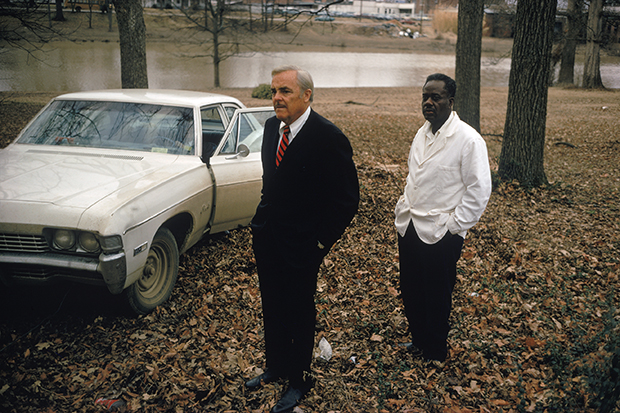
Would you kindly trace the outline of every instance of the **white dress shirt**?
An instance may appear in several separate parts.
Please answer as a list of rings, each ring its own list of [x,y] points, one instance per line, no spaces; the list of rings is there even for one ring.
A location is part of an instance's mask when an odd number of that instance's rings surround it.
[[[435,244],[449,231],[464,238],[468,230],[477,223],[485,209],[491,193],[491,179],[486,144],[478,132],[459,118],[454,111],[433,137],[429,121],[419,129],[412,143],[408,161],[409,172],[405,189],[395,208],[395,225],[400,235],[404,237],[408,224],[412,221],[417,234],[422,241],[428,244]],[[431,140],[427,140],[429,132]]]
[[[291,144],[294,138],[305,124],[309,116],[311,111],[310,105],[303,114],[289,126],[290,132],[288,137],[289,141],[289,145]],[[283,130],[286,125],[283,121],[282,123],[281,121],[279,129],[280,139],[278,143],[278,148],[283,135]]]

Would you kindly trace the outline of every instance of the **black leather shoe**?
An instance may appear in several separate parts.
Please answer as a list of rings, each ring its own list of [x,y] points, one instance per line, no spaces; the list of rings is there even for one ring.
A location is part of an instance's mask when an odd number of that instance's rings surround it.
[[[412,343],[407,343],[406,345],[405,343],[406,350],[411,354],[413,358],[423,358],[423,351],[416,346]]]
[[[290,385],[285,392],[282,397],[272,409],[270,413],[288,413],[292,412],[293,408],[298,405],[305,395],[311,390],[312,386],[311,382],[309,380],[299,388],[295,388]]]
[[[251,379],[245,383],[245,386],[250,389],[255,389],[259,387],[263,384],[267,384],[276,381],[282,377],[273,371],[268,369],[263,373]]]

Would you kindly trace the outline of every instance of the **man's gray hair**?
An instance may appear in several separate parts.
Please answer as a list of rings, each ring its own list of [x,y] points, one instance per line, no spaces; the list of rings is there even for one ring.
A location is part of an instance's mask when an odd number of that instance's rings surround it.
[[[274,76],[287,71],[295,71],[297,74],[297,83],[300,88],[301,92],[300,98],[306,90],[311,89],[310,102],[314,101],[313,100],[314,92],[314,85],[312,77],[309,72],[297,66],[293,65],[285,65],[273,69],[271,74],[273,78]]]

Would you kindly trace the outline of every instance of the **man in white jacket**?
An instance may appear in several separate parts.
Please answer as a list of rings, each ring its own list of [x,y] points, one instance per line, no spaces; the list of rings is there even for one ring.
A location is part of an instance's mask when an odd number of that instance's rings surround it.
[[[422,111],[427,122],[420,128],[413,140],[408,161],[409,171],[404,192],[395,208],[395,224],[398,234],[400,265],[400,284],[405,311],[412,337],[412,344],[407,347],[414,356],[430,361],[444,362],[447,356],[447,341],[453,289],[456,281],[456,267],[467,231],[477,223],[485,209],[491,193],[491,179],[486,144],[478,132],[460,119],[452,109],[456,90],[456,82],[444,74],[433,74],[428,77],[423,88],[422,101]]]

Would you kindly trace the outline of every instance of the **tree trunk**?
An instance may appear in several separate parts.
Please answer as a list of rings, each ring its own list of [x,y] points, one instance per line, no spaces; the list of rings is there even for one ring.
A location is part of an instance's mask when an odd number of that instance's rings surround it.
[[[63,0],[57,0],[55,1],[56,9],[56,14],[53,20],[56,21],[65,21],[66,19],[64,18],[63,9]]]
[[[286,9],[287,13],[284,16],[284,30],[285,32],[288,31],[288,21],[289,19],[288,12],[290,5],[290,0],[287,0],[286,3]],[[273,16],[272,18],[272,27],[273,25]]]
[[[556,5],[556,0],[519,0],[517,7],[509,85],[507,112],[498,172],[501,179],[507,181],[518,180],[524,187],[534,187],[547,183],[543,162],[544,158],[545,133],[548,93],[548,84]]]
[[[458,19],[458,36],[456,46],[455,80],[458,86],[455,101],[455,109],[458,113],[460,118],[480,132],[480,76],[481,70],[480,66],[481,58],[482,33],[484,6],[484,0],[461,0],[459,4]]]
[[[122,88],[148,88],[147,64],[146,59],[146,29],[143,16],[143,12],[140,0],[115,0],[116,13],[119,32],[121,59],[121,78]]]
[[[583,6],[583,0],[568,0],[567,11],[568,15],[567,22],[567,29],[564,47],[562,51],[561,62],[558,80],[558,84],[563,84],[570,85],[574,84],[574,72],[576,48],[579,36],[579,31],[583,24],[581,14]]]
[[[47,9],[48,23],[50,30],[52,27],[52,23],[51,10],[51,6],[49,0],[47,3]]]
[[[583,80],[583,88],[603,88],[603,85],[600,72],[600,46],[602,22],[601,14],[602,10],[602,0],[591,0],[589,8],[587,30],[587,40],[585,52],[585,58]]]
[[[111,32],[113,31],[113,26],[112,9],[113,5],[111,0],[106,0],[106,7],[107,11],[106,12],[108,16],[108,31]]]
[[[88,15],[89,29],[92,29],[92,23],[93,9],[92,11],[93,4],[93,0],[89,0],[88,3],[89,10]]]
[[[212,6],[209,4],[205,4],[204,17],[204,30],[206,31],[210,31],[209,27],[209,13],[212,13]]]
[[[264,0],[261,0],[261,6],[263,17],[263,31],[266,32],[268,31],[268,23],[269,21],[267,11],[267,6]],[[284,18],[287,19],[287,15],[286,14]]]
[[[213,36],[213,58],[214,80],[214,85],[215,89],[220,87],[220,81],[219,66],[220,62],[219,51],[219,32],[215,29],[212,34]]]

